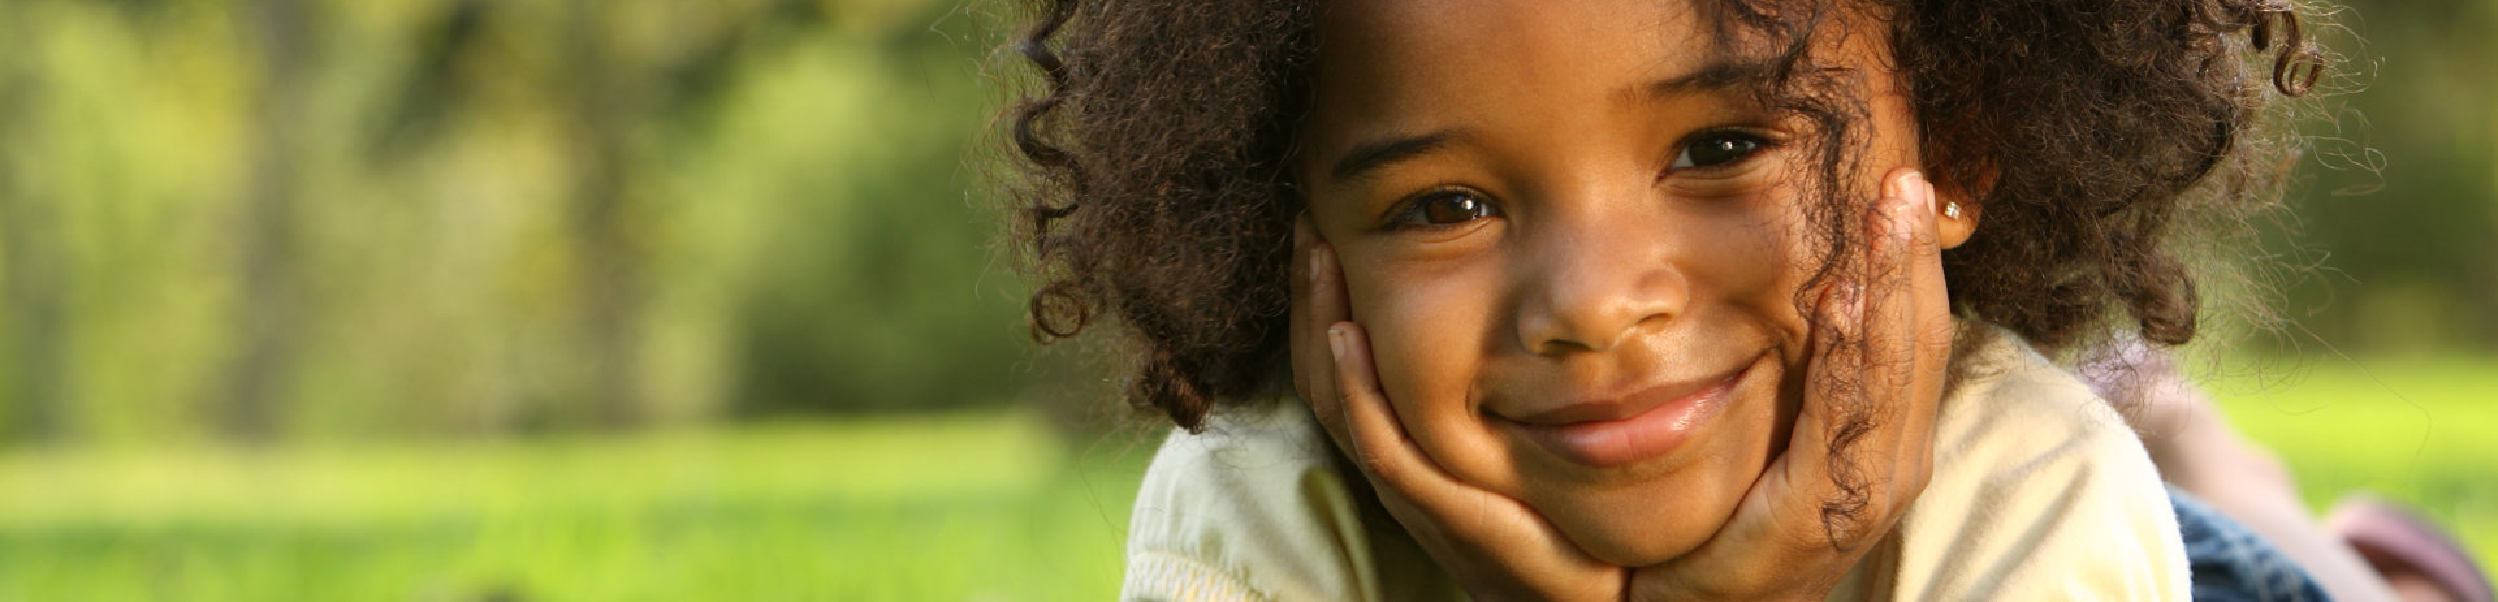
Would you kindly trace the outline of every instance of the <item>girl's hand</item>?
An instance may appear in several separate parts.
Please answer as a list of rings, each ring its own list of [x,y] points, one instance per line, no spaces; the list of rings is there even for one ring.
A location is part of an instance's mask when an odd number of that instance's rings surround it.
[[[1754,485],[1731,521],[1699,548],[1662,565],[1635,571],[1631,598],[1642,600],[1820,600],[1895,524],[1927,484],[1932,464],[1932,437],[1954,334],[1940,262],[1934,191],[1915,170],[1900,169],[1886,176],[1884,197],[1869,217],[1871,234],[1862,270],[1840,278],[1825,290],[1816,315],[1805,397],[1787,448]]]
[[[1621,600],[1627,572],[1587,556],[1537,513],[1520,501],[1458,481],[1427,458],[1401,427],[1378,384],[1364,329],[1350,321],[1340,272],[1330,247],[1318,240],[1306,216],[1296,225],[1290,334],[1295,386],[1339,448],[1354,460],[1382,504],[1444,571],[1477,600]]]

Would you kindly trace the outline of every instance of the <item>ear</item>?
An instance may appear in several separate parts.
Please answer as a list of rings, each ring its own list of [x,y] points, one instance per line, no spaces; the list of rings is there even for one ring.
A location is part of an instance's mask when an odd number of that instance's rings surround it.
[[[1974,233],[1984,210],[1977,200],[1986,196],[1995,185],[2000,172],[1995,166],[1989,165],[1979,170],[1972,182],[1936,182],[1936,200],[1940,203],[1937,227],[1940,245],[1946,249],[1955,248],[1967,242]]]

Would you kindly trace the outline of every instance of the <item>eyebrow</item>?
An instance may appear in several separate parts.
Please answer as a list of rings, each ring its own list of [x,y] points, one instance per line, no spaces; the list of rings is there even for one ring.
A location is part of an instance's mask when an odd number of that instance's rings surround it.
[[[1438,150],[1458,136],[1457,130],[1441,130],[1418,135],[1395,136],[1367,141],[1354,145],[1332,169],[1331,174],[1336,181],[1343,182],[1363,177],[1384,166]]]
[[[1346,182],[1368,177],[1373,172],[1389,165],[1440,150],[1461,136],[1461,131],[1452,128],[1414,135],[1394,135],[1360,142],[1349,148],[1329,172],[1335,181]],[[1774,73],[1768,64],[1724,61],[1712,61],[1689,73],[1653,82],[1643,87],[1644,98],[1657,99],[1720,90],[1741,84],[1774,79]]]
[[[1689,73],[1661,80],[1648,85],[1645,89],[1648,98],[1660,98],[1718,91],[1740,85],[1773,81],[1778,78],[1775,63],[1760,61],[1741,62],[1722,60],[1714,60]]]

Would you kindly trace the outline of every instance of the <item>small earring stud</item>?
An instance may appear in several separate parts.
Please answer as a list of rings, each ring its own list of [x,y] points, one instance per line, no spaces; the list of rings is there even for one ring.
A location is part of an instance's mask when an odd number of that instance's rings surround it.
[[[1949,219],[1959,219],[1961,214],[1960,208],[1957,202],[1946,202],[1942,212],[1944,216]]]

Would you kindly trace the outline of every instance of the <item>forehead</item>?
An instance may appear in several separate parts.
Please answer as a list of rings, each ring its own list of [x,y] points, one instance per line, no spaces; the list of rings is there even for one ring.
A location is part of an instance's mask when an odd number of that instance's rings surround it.
[[[1345,0],[1325,3],[1319,21],[1323,49],[1349,51],[1351,59],[1385,59],[1427,69],[1451,59],[1515,58],[1520,59],[1573,59],[1579,67],[1639,67],[1673,51],[1700,48],[1692,3],[1688,0]]]
[[[1317,80],[1319,143],[1361,133],[1341,130],[1414,130],[1487,115],[1517,116],[1526,108],[1617,106],[1630,111],[1649,83],[1689,73],[1710,60],[1713,46],[1690,0],[1351,0],[1325,3],[1320,17]]]

